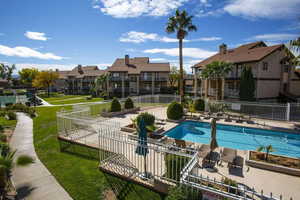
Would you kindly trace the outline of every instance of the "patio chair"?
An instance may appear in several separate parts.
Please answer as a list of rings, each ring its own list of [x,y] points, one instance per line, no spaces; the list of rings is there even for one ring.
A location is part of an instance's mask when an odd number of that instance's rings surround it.
[[[184,140],[176,139],[175,138],[175,142],[176,146],[182,148],[186,148],[186,142]]]
[[[235,157],[236,159],[237,154],[237,150],[235,149],[227,148],[225,147],[221,153],[221,161],[223,161],[227,163],[229,167],[232,163],[233,164]]]
[[[243,169],[244,163],[244,158],[240,156],[236,156],[233,162],[232,166],[236,168],[236,167],[239,168]]]

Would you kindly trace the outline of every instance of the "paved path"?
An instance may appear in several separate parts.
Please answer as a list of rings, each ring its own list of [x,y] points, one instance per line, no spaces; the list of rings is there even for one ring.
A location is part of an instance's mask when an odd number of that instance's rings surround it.
[[[12,178],[18,192],[18,199],[39,200],[72,200],[68,193],[61,186],[51,174],[39,159],[36,154],[33,143],[33,123],[32,119],[23,113],[17,113],[18,121],[11,142],[11,147],[18,150],[17,155],[22,154],[27,154],[35,158],[35,163],[27,167],[18,167],[14,169]]]

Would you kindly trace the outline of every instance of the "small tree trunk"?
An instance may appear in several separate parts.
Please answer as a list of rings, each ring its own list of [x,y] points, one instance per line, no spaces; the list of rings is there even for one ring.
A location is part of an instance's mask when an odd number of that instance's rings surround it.
[[[183,101],[184,97],[184,93],[183,78],[184,78],[183,75],[183,62],[182,47],[183,40],[181,39],[179,39],[179,56],[180,72],[180,80],[179,82],[180,90],[181,104]]]

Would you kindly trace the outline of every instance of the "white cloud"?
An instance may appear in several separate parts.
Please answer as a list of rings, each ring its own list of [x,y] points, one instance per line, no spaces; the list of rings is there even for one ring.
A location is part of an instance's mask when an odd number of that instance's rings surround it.
[[[213,55],[217,53],[218,52],[204,50],[199,48],[183,48],[183,56],[188,57],[202,59],[204,59]],[[154,54],[159,53],[170,56],[177,56],[179,55],[179,51],[178,48],[174,48],[166,49],[154,48],[156,49],[149,49],[142,51],[145,53],[149,53]]]
[[[64,57],[58,56],[52,53],[42,53],[38,51],[27,47],[21,46],[14,47],[10,47],[2,45],[0,45],[0,54],[7,56],[14,56],[26,58],[35,58],[49,60],[60,60],[64,59]]]
[[[248,39],[249,40],[262,40],[271,42],[280,41],[285,41],[293,39],[299,36],[296,34],[280,33],[275,33],[273,34],[263,34],[254,36]]]
[[[164,16],[168,14],[173,10],[183,5],[183,3],[189,1],[187,0],[95,0],[95,4],[101,7],[95,7],[105,14],[110,15],[117,18],[129,18],[138,17],[143,15],[150,16]]]
[[[224,11],[225,11],[232,15],[237,16],[242,16],[248,18],[279,18],[294,17],[298,15],[300,11],[300,1],[298,0],[243,0],[232,0],[231,2],[224,7]]]
[[[130,32],[125,33],[120,37],[119,41],[124,42],[138,43],[142,43],[148,41],[155,41],[169,43],[178,42],[178,39],[164,36],[159,36],[158,34],[154,33],[147,33],[134,31],[130,31]],[[219,37],[203,37],[201,38],[189,40],[184,40],[184,42],[203,41],[211,41],[220,40],[223,38]]]
[[[167,62],[168,60],[164,58],[150,58],[150,62]]]
[[[34,32],[28,31],[24,34],[27,38],[34,40],[37,40],[46,41],[50,38],[47,38],[45,33],[38,32]]]

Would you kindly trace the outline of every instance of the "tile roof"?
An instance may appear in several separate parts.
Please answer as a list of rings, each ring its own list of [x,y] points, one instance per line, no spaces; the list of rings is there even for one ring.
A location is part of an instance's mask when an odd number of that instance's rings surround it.
[[[105,73],[105,70],[99,70],[97,66],[78,66],[69,71],[57,71],[60,79],[66,79],[71,76],[78,78],[82,78],[88,76],[99,76]]]
[[[224,61],[234,63],[254,62],[262,59],[276,50],[281,48],[285,45],[281,44],[272,46],[266,46],[264,42],[260,41],[261,42],[256,42],[243,45],[233,49],[228,49],[226,53],[218,53],[194,65],[193,67],[203,67],[210,63],[214,61]]]
[[[139,74],[142,72],[169,72],[170,70],[170,64],[168,63],[150,63],[148,57],[137,57],[133,58],[130,58],[129,61],[129,65],[125,64],[125,58],[120,58],[116,59],[112,66],[107,69],[107,71],[112,72],[128,72],[128,74]]]

